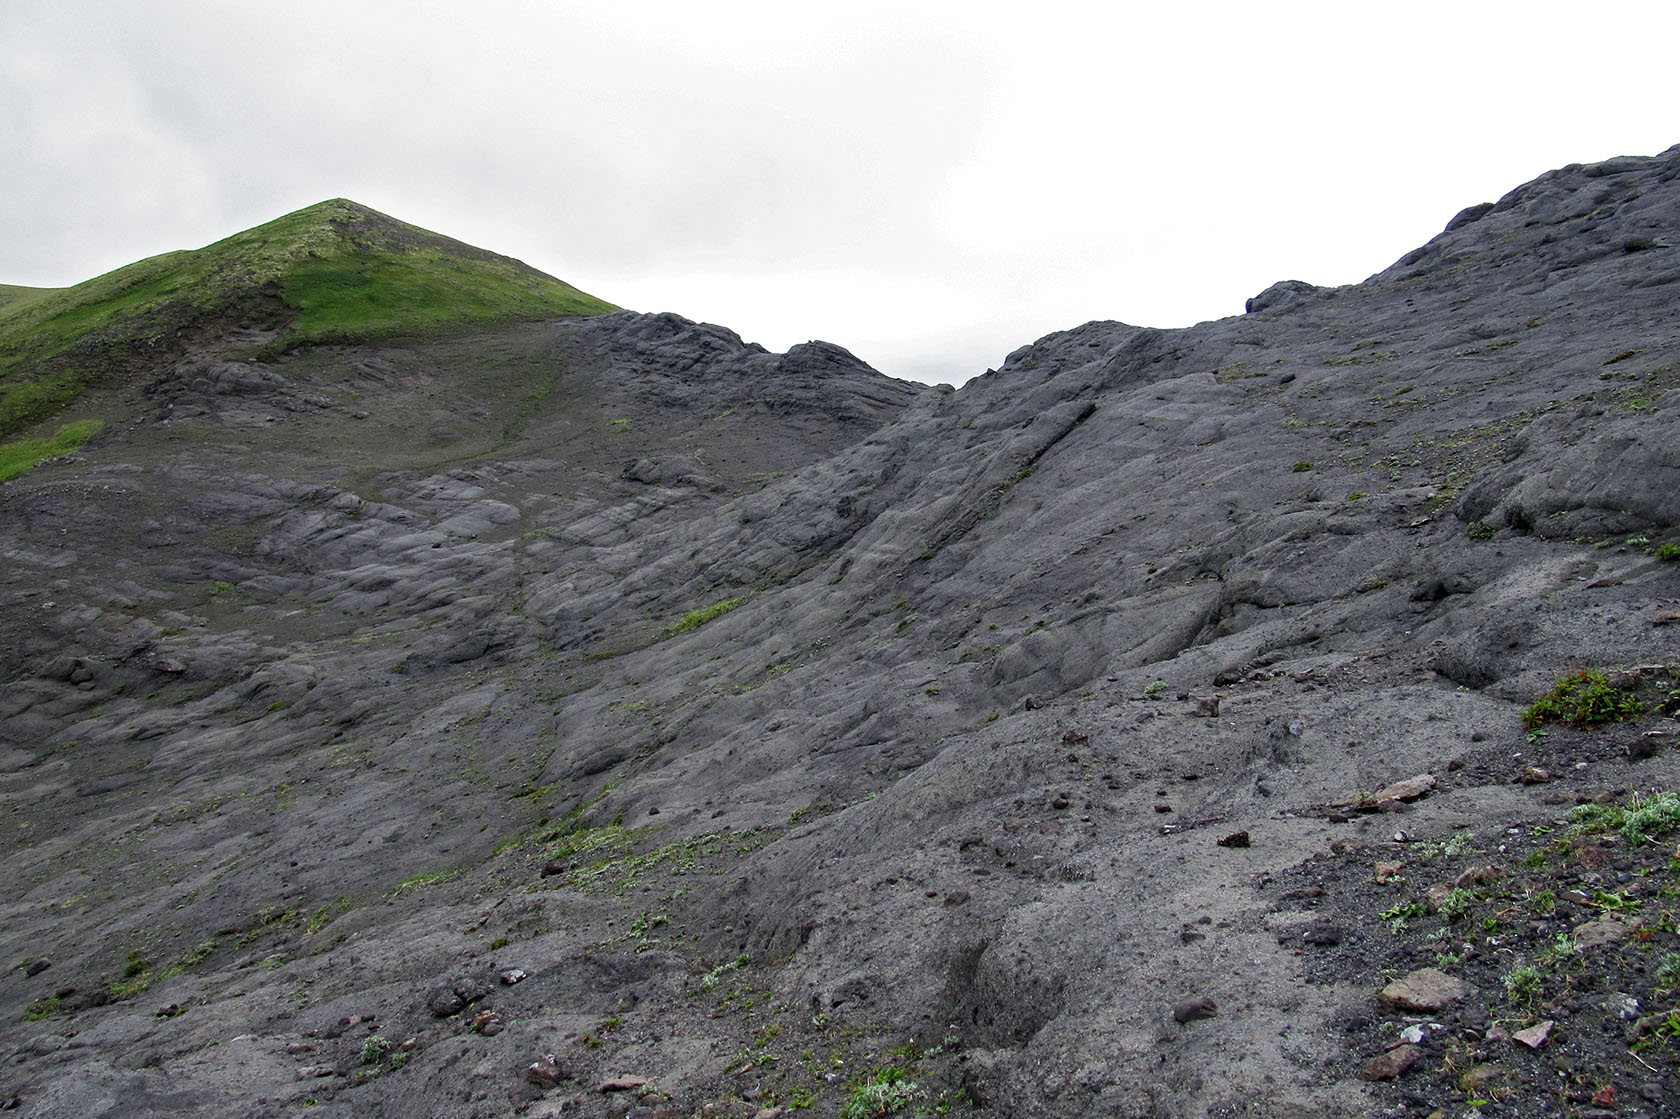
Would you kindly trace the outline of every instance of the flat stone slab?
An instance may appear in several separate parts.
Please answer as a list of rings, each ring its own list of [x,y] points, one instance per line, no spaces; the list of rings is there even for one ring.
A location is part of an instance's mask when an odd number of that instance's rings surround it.
[[[1386,1006],[1402,1010],[1422,1012],[1434,1012],[1447,1008],[1467,996],[1471,991],[1467,984],[1435,968],[1422,968],[1390,983],[1378,993],[1378,999]]]

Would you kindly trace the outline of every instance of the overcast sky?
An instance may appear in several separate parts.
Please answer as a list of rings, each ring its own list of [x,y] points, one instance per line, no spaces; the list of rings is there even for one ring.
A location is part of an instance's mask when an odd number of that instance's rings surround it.
[[[892,375],[961,383],[1040,335],[1096,318],[1172,327],[1241,312],[1244,299],[1283,277],[1334,285],[1362,280],[1436,234],[1455,213],[1561,164],[1660,151],[1680,140],[1672,48],[1680,38],[1680,3],[1592,3],[1050,3],[568,3],[551,0],[242,3],[231,0],[0,0],[0,282],[65,286],[159,251],[198,246],[328,197],[346,196],[413,223],[522,259],[617,304],[719,322],[773,349],[823,337]]]

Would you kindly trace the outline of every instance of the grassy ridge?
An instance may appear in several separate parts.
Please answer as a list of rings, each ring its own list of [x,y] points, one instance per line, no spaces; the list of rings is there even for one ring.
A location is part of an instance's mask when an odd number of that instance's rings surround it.
[[[273,351],[314,342],[359,340],[525,318],[603,313],[615,307],[522,263],[415,227],[346,200],[323,202],[197,250],[170,252],[138,262],[68,288],[46,289],[0,286],[0,438],[52,415],[86,388],[177,353],[188,335],[209,327],[250,327],[277,330]]]
[[[45,459],[73,452],[104,428],[104,422],[96,419],[87,419],[64,425],[53,435],[46,438],[18,440],[0,445],[0,483],[8,480],[31,469]]]

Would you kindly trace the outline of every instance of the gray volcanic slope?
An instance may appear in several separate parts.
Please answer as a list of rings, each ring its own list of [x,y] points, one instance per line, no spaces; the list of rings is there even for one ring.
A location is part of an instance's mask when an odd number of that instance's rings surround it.
[[[890,1065],[917,1081],[905,1107],[1020,1116],[1362,1115],[1409,1107],[1399,1089],[1362,1080],[1383,973],[1356,965],[1393,936],[1377,918],[1334,909],[1335,875],[1296,893],[1339,915],[1334,938],[1279,888],[1354,850],[1363,882],[1394,839],[1474,834],[1489,844],[1598,791],[1673,784],[1680,767],[1656,705],[1638,725],[1527,736],[1517,715],[1561,673],[1591,664],[1663,690],[1680,652],[1680,568],[1657,553],[1680,542],[1680,150],[1556,171],[1454,219],[1442,235],[1357,287],[1275,284],[1239,317],[1166,332],[1101,321],[1042,338],[956,392],[894,383],[824,343],[768,355],[718,328],[629,312],[424,344],[312,350],[268,366],[198,352],[163,370],[101,442],[0,487],[5,692],[0,721],[7,848],[0,883],[0,1089],[27,1115],[756,1115],[779,1107],[832,1115]],[[1435,789],[1397,815],[1349,810],[1356,793],[1428,773]],[[1188,997],[1217,1002],[1213,1017],[1172,1013]],[[1646,1114],[1680,1107],[1658,1078]],[[1644,947],[1680,949],[1670,925]]]

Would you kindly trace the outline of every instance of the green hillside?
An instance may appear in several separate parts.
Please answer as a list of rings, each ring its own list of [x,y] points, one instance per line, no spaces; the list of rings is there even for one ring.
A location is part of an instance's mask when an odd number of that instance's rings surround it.
[[[182,350],[191,338],[211,330],[250,328],[276,332],[262,352],[275,353],[300,345],[442,331],[476,324],[543,317],[605,313],[616,308],[528,265],[409,225],[345,199],[317,204],[200,249],[164,253],[62,290],[0,286],[0,439],[53,415],[90,387],[105,384]]]

